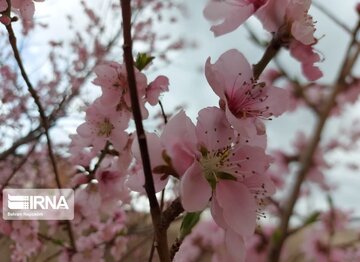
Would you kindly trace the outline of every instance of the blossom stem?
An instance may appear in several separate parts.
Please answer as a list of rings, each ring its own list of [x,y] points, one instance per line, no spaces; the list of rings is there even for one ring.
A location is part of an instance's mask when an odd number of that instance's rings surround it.
[[[132,109],[135,122],[137,135],[141,154],[145,179],[145,184],[144,186],[149,200],[151,217],[155,233],[155,244],[161,262],[162,261],[170,262],[170,256],[168,248],[167,235],[167,230],[161,226],[161,212],[159,204],[157,200],[156,195],[149,155],[145,133],[142,122],[142,117],[138,99],[134,68],[134,61],[132,53],[131,21],[131,9],[130,0],[120,0],[122,12],[124,45],[123,43],[124,58],[127,72],[127,77],[129,86]]]
[[[300,158],[300,168],[297,174],[296,180],[290,192],[289,200],[284,208],[284,212],[282,215],[278,229],[279,237],[275,239],[273,239],[270,245],[270,249],[268,259],[269,262],[275,262],[279,261],[282,248],[288,235],[289,224],[294,208],[299,196],[301,186],[305,179],[307,174],[311,167],[313,156],[321,139],[321,136],[327,120],[333,107],[336,103],[336,97],[341,91],[345,84],[345,79],[351,70],[356,61],[354,57],[358,58],[358,51],[352,57],[350,49],[351,51],[355,45],[358,50],[359,50],[356,40],[356,36],[360,26],[360,20],[357,26],[353,32],[352,36],[352,40],[350,43],[339,73],[334,85],[332,92],[328,98],[322,111],[320,112],[318,121],[315,130],[308,146]]]
[[[266,49],[265,52],[262,57],[258,63],[253,65],[253,70],[254,80],[258,80],[258,79],[268,64],[277,54],[281,48],[281,42],[279,38],[278,37],[274,37],[269,44]]]

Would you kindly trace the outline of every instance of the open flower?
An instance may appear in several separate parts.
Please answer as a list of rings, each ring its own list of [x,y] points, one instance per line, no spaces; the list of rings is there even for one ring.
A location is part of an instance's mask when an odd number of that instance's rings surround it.
[[[311,81],[315,81],[321,77],[322,73],[318,67],[313,65],[320,61],[320,57],[313,49],[313,45],[317,44],[317,40],[314,36],[315,28],[312,16],[308,14],[309,9],[311,4],[311,0],[231,0],[221,1],[213,0],[209,2],[204,11],[205,17],[210,20],[223,20],[220,24],[210,27],[216,36],[222,35],[230,32],[234,30],[247,20],[253,13],[260,20],[265,30],[278,36],[284,47],[290,47],[291,55],[301,63],[304,76]]]
[[[127,110],[131,112],[131,104],[129,88],[127,80],[127,72],[124,64],[119,64],[115,62],[108,62],[97,66],[94,70],[97,76],[93,81],[94,84],[100,86],[102,90],[102,95],[99,99],[103,106],[108,107],[114,107],[119,108],[123,110]],[[146,119],[148,116],[148,112],[145,106],[145,96],[147,84],[147,79],[145,75],[134,68],[135,75],[139,101],[143,118]]]
[[[97,66],[94,71],[98,77],[92,82],[102,88],[102,95],[99,100],[103,105],[105,107],[114,107],[132,112],[130,94],[127,78],[127,72],[124,64],[119,64],[115,62],[108,62]],[[146,119],[149,113],[145,107],[146,102],[154,106],[158,101],[161,93],[168,91],[169,79],[164,76],[159,76],[148,85],[146,76],[136,68],[134,68],[139,102],[143,118]]]
[[[168,175],[158,173],[153,171],[158,167],[166,165],[166,164],[162,156],[162,153],[164,149],[162,145],[159,137],[154,133],[146,133],[147,142],[149,153],[151,165],[153,172],[153,179],[154,183],[155,191],[158,192],[164,189],[168,181]],[[140,150],[138,140],[139,139],[135,138],[132,145],[132,152],[134,156],[135,160],[134,164],[130,169],[130,174],[126,182],[127,185],[131,190],[142,193],[145,193],[145,187],[144,189],[145,182],[145,178],[142,165],[141,153]]]
[[[253,73],[250,65],[242,54],[235,49],[231,49],[220,56],[220,58],[212,65],[209,57],[206,63],[205,70],[206,77],[213,90],[220,98],[220,103],[226,112],[226,116],[231,124],[241,133],[250,136],[255,133],[262,136],[265,132],[265,128],[261,120],[270,118],[274,116],[278,116],[284,112],[288,106],[286,101],[289,95],[286,90],[269,85],[264,82],[258,82],[254,80]]]
[[[244,247],[243,236],[251,235],[255,228],[257,216],[263,203],[263,198],[274,193],[275,189],[270,179],[262,175],[269,166],[269,159],[261,147],[254,147],[241,143],[238,133],[233,129],[227,120],[224,111],[216,107],[204,108],[199,112],[198,121],[194,131],[196,135],[194,142],[197,148],[193,153],[194,160],[181,178],[180,194],[183,207],[188,212],[202,211],[210,203],[213,217],[217,224],[225,229],[225,242],[229,249],[234,255],[238,254],[242,257],[244,253],[239,252],[239,245]],[[179,120],[178,127],[185,125]],[[169,123],[178,118],[174,117]],[[169,156],[174,159],[170,151]],[[177,133],[175,128],[173,133]]]
[[[128,134],[124,131],[128,126],[130,116],[127,112],[110,109],[103,107],[98,98],[86,111],[86,122],[82,124],[77,128],[77,132],[82,140],[84,145],[91,146],[93,147],[92,151],[98,152],[104,148],[107,141],[111,142],[116,150],[120,152],[122,151],[128,140]]]

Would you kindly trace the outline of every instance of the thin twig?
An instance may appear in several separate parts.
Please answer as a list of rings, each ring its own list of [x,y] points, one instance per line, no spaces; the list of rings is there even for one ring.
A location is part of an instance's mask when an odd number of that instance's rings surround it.
[[[27,161],[30,156],[33,152],[35,150],[37,143],[35,143],[28,152],[22,159],[19,164],[18,164],[16,168],[14,168],[12,172],[8,177],[4,183],[3,183],[1,187],[0,192],[2,192],[4,188],[8,185],[10,181],[15,175],[22,167]]]
[[[1,153],[0,154],[0,161],[4,161],[10,155],[14,154],[18,147],[31,142],[35,140],[37,140],[42,136],[43,132],[41,131],[42,127],[40,126],[38,126],[38,127],[32,130],[23,137],[17,140],[7,149]]]
[[[180,197],[179,197],[175,199],[170,205],[163,213],[162,218],[162,228],[167,229],[168,229],[170,225],[184,210],[183,206],[182,206]]]
[[[257,80],[266,67],[269,63],[277,54],[281,48],[281,41],[279,37],[275,36],[274,37],[269,44],[266,49],[265,52],[260,60],[257,64],[253,65],[253,70],[254,80]]]
[[[165,113],[163,105],[161,101],[159,101],[159,107],[160,105],[162,115],[164,120],[164,121],[165,126],[167,123],[168,122],[166,113]]]

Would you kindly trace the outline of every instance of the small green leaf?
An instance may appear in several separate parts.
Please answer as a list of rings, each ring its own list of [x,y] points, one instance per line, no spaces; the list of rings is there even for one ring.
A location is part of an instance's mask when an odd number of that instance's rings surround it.
[[[186,236],[191,233],[193,227],[197,224],[200,219],[201,212],[195,212],[191,213],[186,213],[186,214],[183,219],[182,222],[180,229],[180,238],[184,238]]]
[[[304,225],[308,225],[313,223],[317,221],[319,216],[320,216],[321,213],[317,211],[315,211],[315,212],[309,215],[304,222]]]
[[[59,239],[55,239],[53,240],[55,244],[60,245],[64,245],[64,241]]]
[[[145,53],[138,53],[137,57],[136,58],[135,64],[136,68],[140,71],[144,69],[148,64],[150,64],[155,57],[149,55]]]

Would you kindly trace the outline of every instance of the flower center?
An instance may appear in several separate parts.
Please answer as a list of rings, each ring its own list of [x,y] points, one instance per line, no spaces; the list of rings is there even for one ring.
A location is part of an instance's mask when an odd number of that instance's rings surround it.
[[[105,118],[104,121],[98,124],[98,135],[101,136],[109,137],[112,131],[113,128],[114,130],[114,127],[109,120],[110,119]]]
[[[231,94],[226,94],[227,97],[229,110],[238,118],[257,117],[263,117],[264,114],[272,116],[272,112],[268,112],[269,108],[268,106],[264,106],[263,103],[268,99],[268,95],[264,94],[265,83],[262,82],[258,83],[248,83],[244,82],[242,88],[244,91],[240,94],[235,95]]]
[[[229,160],[230,152],[230,147],[226,147],[221,149],[209,151],[205,148],[203,146],[200,150],[202,154],[200,161],[199,161],[203,169],[203,174],[206,179],[209,183],[213,190],[214,189],[218,181],[222,179],[229,180],[236,180],[236,177],[227,172],[226,171],[226,165]]]

